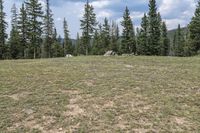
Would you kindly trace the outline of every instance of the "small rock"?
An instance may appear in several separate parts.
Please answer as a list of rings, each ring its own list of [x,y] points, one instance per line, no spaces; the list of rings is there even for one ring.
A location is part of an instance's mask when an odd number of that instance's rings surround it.
[[[133,66],[131,65],[125,65],[125,67],[129,68],[133,68]]]
[[[25,109],[24,112],[28,115],[33,114],[35,112],[31,109]]]
[[[117,53],[113,51],[108,51],[103,55],[106,56],[117,56]]]
[[[68,58],[73,57],[71,54],[68,54],[64,57]]]

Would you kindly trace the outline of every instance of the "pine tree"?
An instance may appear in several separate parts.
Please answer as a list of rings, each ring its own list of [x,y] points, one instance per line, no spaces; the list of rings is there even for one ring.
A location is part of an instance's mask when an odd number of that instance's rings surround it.
[[[63,41],[62,37],[59,35],[57,39],[59,46],[61,46],[61,51],[60,49],[59,57],[64,57],[65,55],[64,54]]]
[[[51,58],[51,54],[53,53],[51,51],[52,47],[51,49],[53,42],[54,44],[53,38],[53,34],[54,24],[53,15],[51,9],[50,10],[49,0],[46,0],[46,9],[44,19],[44,34],[45,38],[44,41],[43,56],[45,58]]]
[[[160,26],[161,18],[159,14],[158,12],[157,14],[156,0],[150,0],[149,5],[149,12],[148,14],[149,22],[148,35],[149,33],[148,39],[149,51],[148,51],[150,55],[160,55],[160,43],[161,33]]]
[[[55,28],[54,27],[52,35],[52,39],[51,50],[50,49],[51,53],[51,57],[54,57],[52,58],[57,57],[58,57],[58,50],[57,43],[58,45],[57,33],[57,29]]]
[[[190,41],[191,46],[190,46],[193,52],[196,53],[200,51],[200,0],[199,0],[197,6],[194,16],[191,21],[189,25],[190,37],[190,39],[191,43]]]
[[[119,42],[118,44],[119,38],[119,28],[117,24],[113,21],[112,23],[111,30],[111,34],[110,45],[110,49],[118,53],[119,51],[118,52],[119,46],[118,47]]]
[[[103,48],[104,50],[103,49],[104,53],[109,50],[110,50],[110,26],[107,18],[104,19],[104,24],[102,26],[102,38]]]
[[[93,44],[95,45],[96,49],[96,53],[94,54],[99,55],[103,55],[105,52],[106,51],[104,43],[105,43],[105,31],[103,31],[103,27],[102,24],[99,24],[98,26],[98,30],[96,30],[94,38],[94,40]]]
[[[75,48],[74,56],[75,54],[76,56],[80,54],[81,53],[80,50],[80,37],[78,32],[77,34]]]
[[[12,29],[11,29],[9,41],[10,46],[10,50],[11,58],[15,59],[20,58],[24,57],[23,56],[23,48],[21,44],[20,43],[20,39],[18,29],[18,18],[17,9],[15,5],[16,4],[14,4],[11,10],[12,15],[11,18],[12,19],[11,22]]]
[[[123,17],[123,22],[122,20],[121,24],[123,27],[122,40],[121,53],[136,53],[136,45],[135,34],[133,24],[131,19],[130,14],[128,7],[126,7]]]
[[[161,34],[161,55],[164,56],[168,56],[169,54],[170,42],[168,38],[167,31],[167,27],[164,21],[162,24],[162,28],[161,31],[162,29]]]
[[[17,29],[18,27],[17,28],[18,24],[18,16],[17,9],[15,4],[14,3],[11,9],[12,16],[11,17],[11,25],[12,27]]]
[[[99,55],[101,50],[99,47],[100,44],[101,46],[100,41],[100,36],[97,29],[96,28],[93,39],[93,41],[92,45],[93,43],[91,53],[93,55]]]
[[[21,46],[20,43],[19,32],[15,29],[13,27],[10,33],[9,43],[10,47],[10,54],[12,59],[16,59],[23,58],[23,52],[22,54],[23,51]]]
[[[139,42],[140,32],[140,28],[138,26],[136,29],[135,39],[136,37],[136,55],[140,54],[138,53],[139,51],[139,44],[140,40]]]
[[[72,43],[69,37],[69,33],[68,26],[66,19],[64,18],[63,26],[64,30],[64,42],[63,46],[64,50],[64,55],[68,54],[72,54],[73,52],[72,47]]]
[[[91,39],[94,34],[95,28],[97,24],[96,19],[96,14],[94,13],[94,9],[92,5],[90,5],[88,0],[87,1],[87,2],[85,6],[85,12],[82,20],[80,20],[81,24],[82,36],[82,46],[83,44],[82,48],[84,49],[86,55],[88,55],[89,51],[91,44],[90,46]],[[85,53],[80,53],[83,54]]]
[[[19,35],[20,39],[19,41],[21,45],[22,48],[23,58],[27,58],[28,56],[28,44],[29,46],[28,41],[28,20],[26,10],[24,4],[22,4],[22,8],[21,6],[20,10],[18,23]]]
[[[120,51],[121,42],[120,37],[121,39],[120,34],[119,25],[117,23],[116,27],[115,36],[116,36],[117,46],[117,52],[119,55]]]
[[[175,49],[176,45],[177,34],[175,33],[173,37],[173,42],[170,49],[171,53],[170,55],[173,56],[175,56],[175,51],[176,47]]]
[[[162,18],[160,14],[160,12],[158,12],[157,16],[158,22],[158,26],[160,29],[160,33],[159,33],[161,36],[162,32],[162,27],[163,29],[162,25],[163,26]]]
[[[148,18],[146,14],[145,13],[143,19],[142,17],[141,28],[139,32],[138,38],[137,53],[137,54],[142,55],[149,55],[150,53],[149,54],[150,49],[148,43]]]
[[[190,36],[190,31],[188,26],[187,29],[185,40],[184,52],[184,56],[191,56],[195,54],[195,52]]]
[[[175,56],[183,56],[184,54],[184,47],[185,43],[184,36],[182,32],[180,24],[179,23],[178,28],[176,32],[176,34],[174,38],[175,38],[174,43],[175,43],[174,46],[174,50]]]
[[[51,48],[51,57],[63,57],[63,50],[62,45],[60,39],[61,41],[61,39],[60,35],[57,39],[57,31],[55,27],[54,29],[53,32],[54,30],[53,35],[53,41],[52,39],[53,42]]]
[[[54,27],[52,36],[53,42],[58,41],[57,34],[58,36],[57,31],[57,29],[55,28]]]
[[[28,26],[27,24],[28,30],[28,35],[30,42],[29,51],[30,58],[34,58],[41,57],[41,47],[42,37],[41,39],[42,31],[42,21],[43,15],[41,2],[40,4],[38,0],[26,0],[25,5],[26,3],[26,8],[28,20]]]
[[[0,59],[6,58],[4,56],[4,55],[6,52],[6,47],[5,43],[7,36],[6,32],[7,24],[5,20],[5,17],[6,15],[3,10],[4,8],[3,4],[3,0],[0,0]]]

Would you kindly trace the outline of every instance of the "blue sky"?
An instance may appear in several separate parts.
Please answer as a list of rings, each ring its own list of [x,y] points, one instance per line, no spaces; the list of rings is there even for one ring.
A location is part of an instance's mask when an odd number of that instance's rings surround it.
[[[139,27],[140,25],[141,17],[142,17],[144,13],[148,11],[148,0],[90,0],[90,3],[94,6],[95,10],[95,12],[97,15],[97,21],[102,22],[105,17],[108,17],[110,21],[115,20],[119,24],[122,19],[123,12],[126,6],[128,6],[130,10],[131,14],[135,27]],[[83,14],[84,9],[83,8],[86,0],[50,0],[51,6],[52,11],[53,9],[55,25],[60,35],[63,36],[63,30],[62,28],[63,24],[63,20],[64,16],[67,19],[69,27],[70,33],[71,38],[76,38],[76,36],[77,32],[81,32],[80,29],[80,20]],[[181,24],[182,26],[186,26],[189,22],[194,13],[194,11],[196,7],[196,0],[157,0],[158,7],[158,11],[161,13],[163,20],[167,22],[168,29],[172,29],[176,28],[178,24]],[[10,11],[13,4],[15,3],[18,8],[19,8],[24,0],[4,0],[4,3],[5,11],[7,15],[6,19],[9,24],[10,22],[10,15],[11,17]],[[39,0],[43,5],[44,7],[44,1],[46,0]],[[8,30],[9,33],[10,28],[10,24]]]

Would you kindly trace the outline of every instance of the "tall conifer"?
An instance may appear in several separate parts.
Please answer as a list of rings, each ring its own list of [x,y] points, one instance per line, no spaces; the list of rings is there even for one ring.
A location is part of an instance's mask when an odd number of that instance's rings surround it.
[[[106,19],[105,17],[104,22],[102,26],[102,41],[104,49],[104,53],[109,50],[110,50],[110,27],[107,17]]]
[[[148,16],[149,22],[148,35],[149,33],[148,39],[149,51],[148,51],[150,55],[160,55],[160,43],[161,33],[160,26],[161,18],[159,14],[158,12],[157,14],[157,11],[156,0],[150,0],[149,3],[149,11]]]
[[[111,28],[111,32],[110,35],[111,33],[110,45],[110,49],[118,53],[119,45],[119,28],[117,24],[113,21],[112,24]]]
[[[66,19],[64,18],[63,26],[64,30],[64,42],[63,46],[64,50],[64,55],[68,54],[72,54],[73,52],[72,47],[72,43],[69,37],[69,33],[68,26]]]
[[[191,47],[190,45],[192,51],[195,53],[199,52],[200,50],[200,0],[198,0],[198,2],[194,16],[191,21],[189,25],[190,37],[190,43]]]
[[[161,55],[164,56],[168,56],[169,54],[170,42],[168,38],[167,30],[167,26],[166,26],[165,22],[162,23],[161,36]]]
[[[148,18],[146,14],[145,13],[143,19],[142,17],[141,28],[139,32],[138,39],[137,44],[138,42],[137,49],[137,53],[140,55],[148,55],[151,53],[149,52],[150,50],[148,43]]]
[[[174,38],[175,39],[174,42],[175,43],[174,46],[174,50],[175,56],[183,56],[184,54],[184,47],[185,43],[184,34],[183,35],[182,30],[180,25],[179,23],[178,28],[176,32],[176,34]]]
[[[94,13],[94,9],[92,5],[90,5],[88,0],[87,1],[86,5],[85,3],[85,8],[83,18],[84,19],[80,20],[81,24],[82,36],[82,44],[81,44],[83,49],[84,49],[85,52],[84,53],[80,53],[83,54],[88,55],[91,44],[90,44],[92,36],[93,37],[95,29],[96,29],[97,22],[96,19],[96,14]]]
[[[97,29],[96,29],[94,34],[92,46],[91,54],[94,55],[99,55],[101,50],[99,46],[100,44],[101,46],[100,41],[100,35]]]
[[[123,27],[122,40],[121,49],[121,53],[136,53],[136,45],[135,34],[133,25],[132,20],[130,16],[130,13],[128,7],[126,7],[123,17],[123,22],[122,20],[121,24]]]
[[[15,5],[16,4],[14,4],[11,10],[12,15],[11,18],[11,24],[12,28],[10,34],[9,42],[10,46],[10,50],[11,58],[15,59],[18,58],[22,58],[23,56],[23,45],[20,44],[20,40],[18,28],[18,18],[17,9]]]
[[[25,6],[24,5],[23,3],[22,6],[20,9],[18,24],[18,28],[20,40],[19,41],[21,45],[23,54],[23,58],[27,58],[28,56],[29,51],[28,47],[29,49],[28,44],[29,46],[28,41],[29,41],[28,38],[28,19]]]
[[[0,0],[0,59],[3,59],[4,57],[4,55],[6,51],[6,45],[5,44],[7,36],[6,32],[7,24],[5,20],[5,17],[6,15],[4,11],[3,0]]]
[[[27,14],[28,20],[28,26],[27,24],[28,30],[28,34],[30,41],[29,51],[30,58],[34,58],[41,57],[41,46],[42,40],[41,36],[43,31],[42,28],[43,23],[42,22],[43,14],[42,7],[41,3],[37,0],[27,0],[25,1]]]
[[[44,19],[44,37],[45,35],[43,46],[44,44],[43,53],[43,57],[46,58],[50,58],[52,53],[51,51],[52,47],[51,49],[53,42],[54,44],[53,35],[54,23],[53,16],[52,12],[50,8],[49,0],[46,0],[46,9]]]

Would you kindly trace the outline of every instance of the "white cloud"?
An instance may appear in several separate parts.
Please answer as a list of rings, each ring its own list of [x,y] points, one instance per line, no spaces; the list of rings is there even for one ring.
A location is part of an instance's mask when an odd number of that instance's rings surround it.
[[[99,19],[107,17],[108,18],[110,18],[112,16],[112,12],[108,11],[99,11],[97,14],[97,18]]]
[[[194,11],[196,6],[195,0],[162,0],[161,3],[161,5],[159,7],[159,11],[166,22],[168,29],[172,29],[177,28],[177,25],[180,24],[182,26],[187,26],[187,25],[194,13]]]
[[[62,21],[62,18],[58,17],[57,19],[56,17],[56,21]]]
[[[165,21],[167,26],[169,30],[174,29],[176,29],[178,26],[179,23],[181,26],[182,27],[187,26],[187,21],[182,19],[174,18],[176,19],[167,19],[163,20]]]
[[[140,19],[144,16],[144,12],[134,11],[132,13],[131,11],[131,15],[130,13],[132,19],[134,20],[135,19]]]
[[[123,17],[121,17],[117,19],[116,20],[117,23],[121,23],[123,19]]]
[[[193,0],[162,0],[161,5],[159,7],[159,11],[164,17],[179,18],[191,18],[194,12],[195,8],[195,1]]]
[[[91,2],[91,5],[95,6],[93,7],[96,8],[103,8],[111,4],[111,1],[109,0],[102,0],[100,1],[95,1]]]

